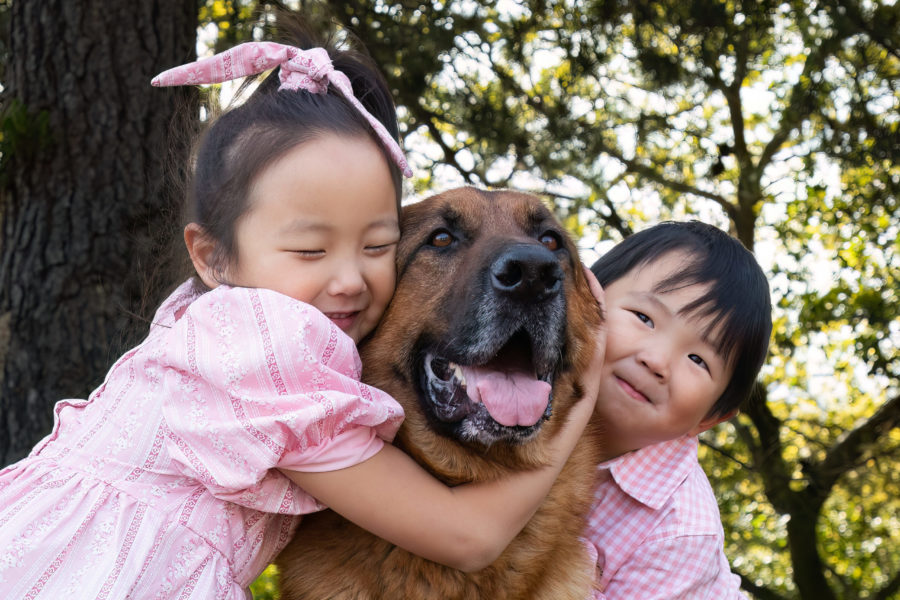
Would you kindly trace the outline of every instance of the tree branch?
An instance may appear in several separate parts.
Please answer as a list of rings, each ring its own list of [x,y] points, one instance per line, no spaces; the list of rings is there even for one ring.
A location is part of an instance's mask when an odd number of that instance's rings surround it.
[[[827,8],[830,17],[835,20],[843,20],[852,22],[856,26],[858,31],[866,35],[874,42],[880,45],[896,58],[900,59],[900,50],[889,36],[884,35],[872,24],[867,21],[859,8],[858,3],[832,0],[827,0],[824,4]]]
[[[600,141],[597,148],[623,163],[629,171],[676,191],[709,199],[720,205],[733,220],[736,216],[736,208],[725,197],[678,181],[670,180],[658,171],[633,159],[627,159],[618,149],[610,147]],[[551,113],[548,109],[547,102],[538,101],[534,96],[528,93],[521,87],[513,76],[489,57],[494,72],[500,82],[515,95],[524,98],[527,104],[537,112],[547,118],[549,123],[553,124],[557,122],[556,115]],[[591,130],[592,126],[588,123],[583,123],[585,130]]]
[[[736,216],[736,207],[725,198],[717,194],[700,189],[682,182],[671,180],[658,171],[633,159],[627,159],[618,149],[612,148],[601,142],[599,146],[601,150],[623,163],[629,171],[678,192],[694,195],[712,200],[721,206],[732,219]]]
[[[757,600],[789,600],[788,596],[783,596],[768,588],[756,585],[754,581],[747,576],[739,572],[737,573],[741,579],[741,587],[752,594]]]
[[[804,64],[804,69],[797,82],[792,88],[787,107],[782,112],[782,117],[778,127],[772,138],[766,145],[758,161],[758,167],[761,172],[771,161],[773,156],[789,138],[791,133],[812,111],[812,104],[811,100],[814,96],[811,85],[813,74],[821,72],[824,66],[826,51],[823,49],[831,45],[824,40],[818,47],[813,46]]]
[[[444,157],[443,162],[456,168],[464,178],[475,184],[475,177],[480,176],[475,171],[466,169],[460,164],[456,158],[456,151],[445,142],[435,122],[439,119],[438,115],[421,106],[416,106],[414,109],[410,108],[420,122],[424,123],[433,141],[440,147]]]
[[[761,384],[757,383],[754,392],[754,397],[744,412],[753,422],[758,435],[758,442],[748,445],[753,455],[756,469],[762,477],[766,492],[775,509],[782,513],[793,513],[798,503],[797,493],[791,490],[789,483],[792,477],[783,457],[783,448],[780,436],[781,423],[772,413],[767,404],[767,392]],[[743,437],[749,434],[745,431]]]
[[[746,62],[748,58],[748,33],[745,29],[740,33],[735,55],[736,67],[734,80],[730,86],[726,85],[722,81],[721,91],[725,97],[729,112],[734,140],[734,153],[743,169],[752,165],[747,148],[745,134],[745,121],[743,115],[743,105],[741,100],[740,93],[747,70]]]
[[[859,464],[863,457],[878,440],[886,437],[891,430],[900,426],[900,396],[895,396],[879,408],[866,422],[849,432],[843,440],[831,448],[821,463],[808,465],[808,470],[818,488],[820,493],[826,496],[839,477]]]
[[[744,471],[756,471],[751,465],[744,462],[739,459],[731,453],[716,445],[701,438],[699,442],[708,448],[740,466]]]

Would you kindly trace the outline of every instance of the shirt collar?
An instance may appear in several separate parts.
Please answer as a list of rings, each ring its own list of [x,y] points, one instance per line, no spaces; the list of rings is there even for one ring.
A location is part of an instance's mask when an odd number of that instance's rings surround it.
[[[600,464],[597,468],[608,469],[616,483],[625,493],[654,510],[661,508],[686,478],[696,462],[698,443],[696,436],[683,436],[683,437],[645,447]]]

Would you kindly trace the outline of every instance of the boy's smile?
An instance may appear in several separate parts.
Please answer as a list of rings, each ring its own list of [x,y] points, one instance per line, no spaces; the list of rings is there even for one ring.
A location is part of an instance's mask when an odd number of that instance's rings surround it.
[[[615,375],[616,381],[626,394],[641,402],[651,402],[649,398],[636,388],[629,382],[629,378],[624,377],[621,373]]]
[[[606,424],[607,446],[606,459],[649,445],[700,432],[731,416],[707,418],[709,411],[728,385],[733,369],[720,355],[706,333],[714,322],[715,316],[698,317],[695,313],[682,314],[682,310],[706,291],[705,285],[691,285],[668,291],[657,291],[658,284],[685,266],[691,258],[683,253],[670,253],[625,274],[605,288],[607,315],[608,338],[597,408]]]

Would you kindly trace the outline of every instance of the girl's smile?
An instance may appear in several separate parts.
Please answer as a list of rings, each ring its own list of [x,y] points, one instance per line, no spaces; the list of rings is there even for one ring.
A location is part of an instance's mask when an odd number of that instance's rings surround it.
[[[236,225],[237,261],[225,272],[225,282],[237,286],[268,288],[312,305],[321,311],[357,343],[377,325],[393,294],[395,283],[395,255],[400,233],[395,187],[384,154],[374,141],[366,137],[343,137],[329,133],[311,142],[296,146],[261,172],[253,182],[248,211]],[[217,281],[203,279],[212,288]]]
[[[325,315],[341,329],[345,331],[351,330],[354,321],[360,313],[360,311],[354,311],[352,312],[324,312]]]

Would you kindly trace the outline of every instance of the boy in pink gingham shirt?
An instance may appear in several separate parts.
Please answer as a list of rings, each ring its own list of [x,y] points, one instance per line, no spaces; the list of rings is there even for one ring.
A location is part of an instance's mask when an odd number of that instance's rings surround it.
[[[605,421],[605,447],[585,536],[597,554],[597,600],[743,599],[739,577],[732,573],[723,551],[724,537],[716,499],[697,458],[698,434],[733,416],[748,397],[766,355],[771,328],[771,307],[767,280],[752,255],[738,241],[714,227],[697,222],[680,223],[666,222],[631,236],[593,264],[592,270],[605,289],[608,333],[607,349],[596,410]]]

